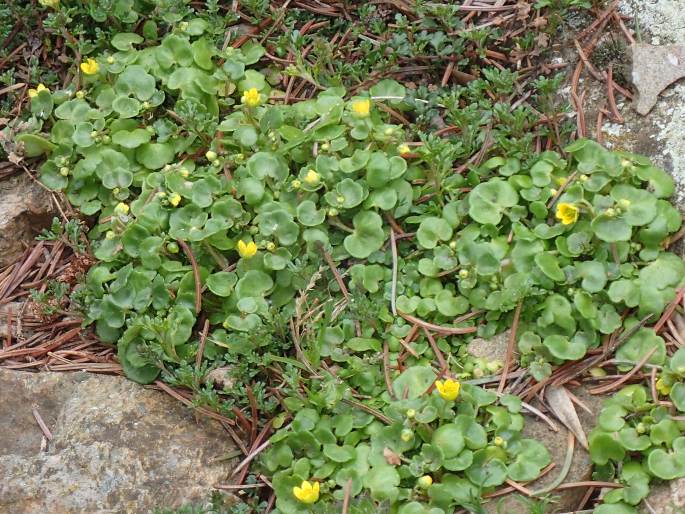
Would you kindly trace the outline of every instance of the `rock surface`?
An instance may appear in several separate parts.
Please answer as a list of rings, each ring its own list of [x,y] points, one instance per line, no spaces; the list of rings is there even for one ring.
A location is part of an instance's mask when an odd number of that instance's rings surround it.
[[[19,258],[24,250],[23,242],[30,242],[40,230],[49,226],[54,214],[52,201],[49,193],[37,184],[25,173],[21,173],[0,181],[0,235],[0,267],[12,264]]]
[[[685,479],[678,479],[665,484],[658,485],[650,484],[650,493],[646,501],[654,513],[663,514],[682,514],[685,510]],[[648,510],[643,510],[646,514],[650,514]]]
[[[674,45],[656,46],[645,44],[635,44],[632,48],[632,58],[633,64],[632,79],[638,93],[634,106],[638,113],[644,115],[648,114],[655,104],[660,93],[671,84],[685,76],[685,45]]]
[[[100,375],[47,373],[33,374],[0,369],[0,481],[0,511],[14,514],[53,513],[145,513],[157,508],[178,507],[186,503],[206,501],[215,484],[226,480],[232,462],[225,457],[235,450],[231,440],[218,424],[203,420],[198,423],[189,410],[163,393],[144,388],[123,378]],[[53,437],[51,441],[47,441],[33,416],[33,408],[40,414]]]
[[[525,427],[523,431],[523,437],[534,439],[543,444],[548,450],[555,467],[540,479],[525,485],[529,489],[535,491],[543,489],[550,485],[558,478],[563,466],[567,454],[568,442],[568,431],[562,424],[551,416],[559,429],[555,433],[548,424],[536,417],[526,415]],[[574,448],[572,463],[569,471],[565,478],[564,483],[585,481],[591,479],[592,463],[588,452],[576,441]],[[488,514],[528,514],[531,510],[530,505],[518,495],[513,494],[505,496],[499,499],[495,498],[484,506]],[[555,501],[546,508],[545,513],[560,512],[575,512],[587,489],[581,488],[575,488],[556,491],[551,495]],[[595,419],[601,407],[602,398],[591,395],[581,388],[571,390],[592,412],[592,415],[580,408],[576,408],[581,424],[586,434],[596,425]]]
[[[505,361],[506,353],[510,335],[510,330],[506,331],[496,335],[489,339],[475,338],[470,342],[467,348],[468,353],[478,358],[483,358],[489,361]]]

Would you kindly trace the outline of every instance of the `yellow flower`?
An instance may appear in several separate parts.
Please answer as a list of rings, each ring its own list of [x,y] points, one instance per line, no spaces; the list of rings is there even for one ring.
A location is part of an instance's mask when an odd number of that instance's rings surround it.
[[[443,399],[450,401],[454,401],[459,394],[460,390],[460,383],[452,379],[449,378],[443,381],[439,380],[438,379],[435,383],[438,392]]]
[[[403,144],[398,147],[398,151],[401,156],[411,153],[411,150],[409,146],[405,143],[406,144]]]
[[[369,116],[371,103],[370,99],[362,99],[364,100],[359,100],[352,102],[352,111],[357,117],[364,118]]]
[[[428,489],[433,483],[433,478],[429,475],[424,475],[417,480],[417,484],[420,488],[424,489]]]
[[[305,176],[304,179],[305,182],[310,185],[314,185],[317,184],[320,180],[320,175],[315,171],[311,169],[310,169]]]
[[[296,498],[301,502],[307,504],[312,504],[316,502],[319,498],[319,494],[320,486],[318,482],[311,483],[306,480],[302,482],[300,487],[293,487],[293,493]]]
[[[97,73],[99,69],[99,65],[95,59],[90,58],[80,64],[80,68],[83,73],[87,75],[93,75]]]
[[[261,104],[261,95],[256,88],[252,88],[245,91],[242,96],[241,100],[243,104],[245,104],[250,107],[255,107]]]
[[[671,390],[671,386],[667,385],[663,379],[664,378],[659,378],[656,383],[656,388],[660,394],[665,396],[670,394]]]
[[[257,252],[257,245],[252,241],[246,243],[242,240],[238,242],[237,247],[238,252],[241,257],[248,259],[254,256]]]
[[[579,210],[574,204],[566,203],[559,203],[556,210],[556,218],[561,220],[562,224],[567,225],[573,224],[578,220],[579,214]]]
[[[31,99],[32,98],[36,97],[41,91],[48,91],[50,90],[46,87],[41,83],[40,82],[35,89],[29,89],[28,91],[28,95]]]
[[[129,207],[126,203],[122,202],[121,202],[116,205],[114,209],[114,213],[118,215],[127,215],[129,212]]]
[[[39,0],[39,4],[44,7],[49,7],[54,8],[56,9],[59,5],[59,0]]]
[[[168,198],[170,204],[174,207],[178,206],[181,201],[181,196],[177,193],[172,193]]]

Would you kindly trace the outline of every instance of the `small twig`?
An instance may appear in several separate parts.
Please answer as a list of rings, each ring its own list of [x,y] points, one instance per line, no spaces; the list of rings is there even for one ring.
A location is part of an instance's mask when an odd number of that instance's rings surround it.
[[[613,80],[613,65],[609,64],[607,75],[607,97],[610,110],[615,121],[620,124],[624,123],[624,119],[620,113],[616,104],[614,92],[614,88],[615,84]]]
[[[346,286],[330,254],[326,251],[321,243],[319,243],[318,246],[320,250],[323,254],[325,259],[334,275],[335,279],[338,284],[345,299],[348,303],[350,300],[350,296]]]
[[[199,268],[196,260],[188,244],[184,241],[180,239],[176,239],[180,247],[181,246],[189,260],[190,260],[193,272],[195,284],[195,310],[196,314],[199,314],[201,310],[202,298],[201,287],[201,280]]]
[[[383,364],[384,378],[386,383],[386,387],[389,394],[391,398],[395,399],[395,395],[393,390],[390,376],[389,371],[389,349],[387,341],[383,344]]]
[[[516,337],[523,301],[519,301],[515,311],[505,356],[505,359],[500,380],[497,391],[501,393],[504,389],[506,382],[514,351],[514,347],[516,342]]]
[[[381,412],[358,401],[350,399],[344,398],[342,400],[343,402],[360,409],[374,416],[384,423],[388,425],[392,424],[392,420],[386,416]]]
[[[516,482],[510,479],[506,479],[506,483],[516,490],[529,497],[532,496],[532,492],[530,490]]]
[[[53,436],[36,408],[33,408],[32,411],[34,417],[36,421],[44,435],[47,440],[50,441],[53,439]]]
[[[351,477],[347,481],[344,488],[344,496],[342,510],[342,514],[348,514],[350,501],[352,481]]]
[[[410,354],[416,358],[419,358],[419,354],[409,345],[413,340],[418,330],[418,325],[413,325],[406,337],[404,339],[400,339],[400,343]]]
[[[218,484],[212,487],[221,490],[240,490],[245,489],[260,488],[268,486],[264,483],[257,483],[253,484]]]
[[[271,440],[267,439],[267,440],[254,450],[250,452],[242,462],[235,468],[231,474],[231,476],[235,476],[238,473],[244,468],[260,453],[269,446]]]
[[[201,364],[207,337],[210,324],[208,319],[206,319],[201,333],[200,334],[199,346],[197,351],[195,363],[196,371],[199,371]]]
[[[447,362],[444,357],[435,340],[428,330],[424,326],[422,328],[436,357],[439,363],[442,372],[444,373],[448,371],[448,366]]]
[[[449,335],[454,335],[472,333],[477,331],[477,327],[474,326],[470,327],[447,327],[427,322],[408,314],[398,311],[399,315],[408,321],[421,327],[438,333]]]
[[[642,369],[643,365],[647,363],[648,359],[656,352],[657,348],[656,346],[647,352],[634,368],[620,378],[620,379],[605,386],[601,386],[588,391],[592,394],[601,394],[606,393],[617,388],[630,379],[635,374]]]
[[[532,492],[532,496],[540,496],[548,493],[556,489],[561,485],[568,474],[572,465],[575,443],[575,438],[572,432],[568,431],[567,451],[563,467],[558,477],[551,483],[547,486],[539,490]]]
[[[394,230],[390,229],[390,237],[392,254],[393,262],[392,273],[391,296],[391,310],[393,315],[397,316],[396,301],[397,284],[398,270],[398,255],[395,234]]]

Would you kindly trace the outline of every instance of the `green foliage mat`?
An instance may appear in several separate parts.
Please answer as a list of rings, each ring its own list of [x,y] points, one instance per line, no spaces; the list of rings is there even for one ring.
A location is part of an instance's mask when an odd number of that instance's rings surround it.
[[[119,33],[111,41],[113,49],[81,68],[84,87],[34,91],[28,130],[16,137],[17,151],[28,157],[46,156],[39,178],[48,188],[64,191],[71,204],[95,221],[89,235],[97,262],[75,295],[101,340],[115,344],[127,377],[146,384],[159,378],[194,389],[198,401],[220,409],[257,404],[276,431],[257,465],[273,479],[278,513],[333,512],[350,495],[350,512],[374,512],[380,505],[402,514],[442,514],[461,507],[478,511],[482,495],[509,480],[531,482],[551,461],[540,442],[523,438],[522,400],[468,382],[495,372],[504,364],[466,356],[465,345],[473,336],[492,337],[516,323],[521,366],[539,382],[565,361],[581,359],[617,330],[629,334],[615,353],[620,362],[664,366],[668,359],[664,340],[640,320],[660,314],[683,284],[685,264],[662,244],[681,227],[681,214],[667,201],[675,188],[669,176],[640,156],[611,152],[588,140],[579,140],[560,153],[503,153],[460,173],[453,172],[454,144],[431,137],[408,147],[403,127],[392,123],[390,112],[408,114],[422,105],[397,82],[385,80],[349,98],[342,87],[324,89],[316,98],[287,106],[269,100],[276,94],[268,77],[252,68],[265,51],[257,44],[219,51],[205,34],[207,22],[197,19],[177,24],[168,35]],[[633,385],[607,404],[590,439],[593,458],[608,479],[616,476],[627,486],[610,494],[601,512],[633,512],[648,490],[649,479],[683,477],[681,421]],[[661,380],[677,408],[685,408],[680,353],[671,358]],[[228,367],[234,387],[220,394],[202,380],[210,369]]]

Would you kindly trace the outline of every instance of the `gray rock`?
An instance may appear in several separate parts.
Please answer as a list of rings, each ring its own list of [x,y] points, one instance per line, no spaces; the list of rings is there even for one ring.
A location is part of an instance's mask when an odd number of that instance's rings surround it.
[[[23,244],[31,241],[40,230],[49,226],[54,215],[53,204],[49,193],[38,185],[25,172],[0,181],[0,235],[0,267],[12,264],[20,257],[25,248]]]
[[[643,115],[649,113],[656,103],[659,95],[664,89],[681,78],[685,77],[685,45],[678,45],[656,46],[645,44],[636,44],[632,46],[633,62],[632,79],[638,93],[634,106],[637,112]]]
[[[479,338],[474,338],[469,344],[467,348],[468,353],[478,358],[484,358],[490,361],[494,361],[498,360],[504,363],[510,334],[510,330],[496,335],[489,339]]]
[[[657,485],[653,484],[655,483],[650,484],[650,492],[645,502],[652,508],[651,512],[661,514],[683,514],[685,511],[685,479],[679,479]],[[642,511],[648,514],[650,510],[646,509]]]
[[[163,393],[142,387],[123,378],[103,375],[46,373],[34,374],[0,369],[0,481],[0,511],[14,514],[53,513],[145,513],[157,507],[178,507],[187,503],[205,501],[215,485],[227,479],[231,463],[225,458],[235,450],[229,437],[217,423],[205,420],[196,421],[188,409]],[[33,416],[34,407],[54,437],[48,442]]]
[[[561,423],[555,420],[555,424],[560,428],[558,432],[553,431],[548,424],[536,417],[526,415],[525,426],[523,432],[524,437],[534,439],[543,444],[548,450],[555,467],[539,479],[525,486],[530,490],[537,491],[543,489],[553,483],[558,477],[561,471],[566,457],[568,445],[568,431]],[[563,483],[586,481],[591,479],[592,463],[588,453],[576,440],[571,467]],[[546,507],[545,512],[549,514],[557,512],[575,512],[587,489],[578,488],[556,491],[550,494],[555,501]],[[527,514],[531,511],[528,503],[518,495],[510,494],[500,498],[496,498],[483,506],[489,514]],[[581,387],[572,391],[594,414],[590,414],[580,408],[576,408],[581,424],[587,434],[595,425],[595,418],[600,409],[602,399],[585,392]]]

